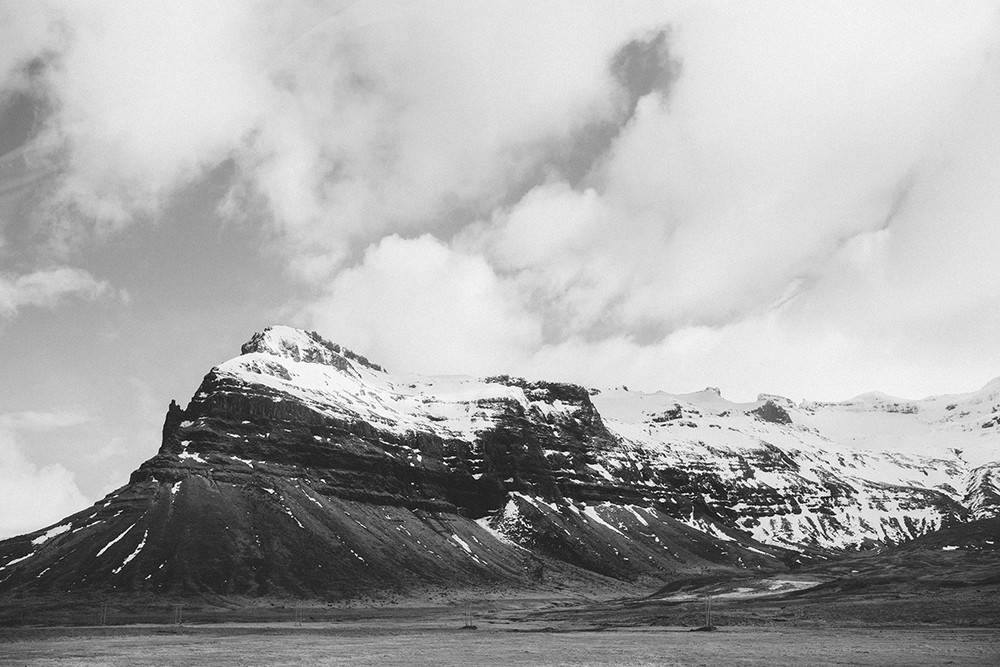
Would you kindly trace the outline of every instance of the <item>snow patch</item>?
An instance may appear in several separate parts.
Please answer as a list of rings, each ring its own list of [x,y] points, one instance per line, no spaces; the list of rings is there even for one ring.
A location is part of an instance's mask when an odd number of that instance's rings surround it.
[[[95,557],[99,557],[104,554],[107,550],[123,538],[136,524],[133,524],[124,531],[110,542],[97,553]]]
[[[5,564],[4,566],[0,567],[0,571],[1,571],[17,563],[21,562],[34,555],[34,551],[24,556],[14,559]]]
[[[635,507],[631,505],[624,506],[629,512],[633,514],[638,521],[643,525],[648,527],[650,525],[645,518],[641,516]]]
[[[322,509],[324,509],[324,505],[310,494],[303,490],[303,494],[311,501],[315,504]]]
[[[197,462],[207,464],[208,462],[203,459],[198,453],[190,453],[186,451],[181,451],[178,455],[179,458],[184,459],[188,459],[193,460]]]
[[[519,549],[527,551],[524,547],[511,540],[508,536],[494,528],[489,524],[489,517],[484,517],[476,520],[476,522],[485,532],[498,541],[508,546],[512,546]]]
[[[282,505],[282,508],[285,513],[298,525],[300,529],[306,529],[303,525],[297,518],[289,507]]]
[[[472,550],[469,544],[466,542],[456,534],[452,534],[451,538],[461,547],[470,554],[473,554]]]
[[[133,552],[126,557],[120,566],[111,572],[116,575],[121,572],[122,569],[137,556],[144,546],[145,546],[148,534],[148,528],[144,533],[139,543]]]
[[[583,512],[588,518],[620,535],[628,537],[617,528],[606,521],[599,515],[595,506],[585,504]],[[610,503],[606,503],[603,505],[610,505]]]
[[[52,528],[42,535],[33,539],[31,543],[37,547],[53,537],[66,532],[71,528],[70,524],[63,524]]]
[[[619,481],[613,476],[612,476],[604,466],[600,464],[588,464],[588,468],[589,467],[596,472],[602,477],[607,480],[613,483],[617,483]]]

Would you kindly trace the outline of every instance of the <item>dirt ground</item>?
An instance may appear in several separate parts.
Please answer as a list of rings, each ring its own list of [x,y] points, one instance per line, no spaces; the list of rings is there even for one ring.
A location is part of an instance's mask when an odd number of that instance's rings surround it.
[[[1000,665],[1000,632],[991,628],[722,628],[712,633],[690,632],[688,628],[666,627],[604,630],[577,630],[527,623],[474,619],[479,629],[462,631],[458,616],[451,618],[374,619],[336,623],[279,623],[248,625],[134,626],[79,628],[29,628],[0,630],[0,666],[51,667],[153,665],[160,667],[196,665],[240,666],[387,665],[767,665],[907,665]]]

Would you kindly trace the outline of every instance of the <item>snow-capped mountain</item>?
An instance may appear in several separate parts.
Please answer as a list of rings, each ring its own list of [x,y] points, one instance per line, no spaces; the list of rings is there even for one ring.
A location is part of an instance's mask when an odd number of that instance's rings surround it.
[[[159,452],[132,474],[129,483],[94,506],[45,530],[0,542],[0,591],[106,590],[343,596],[377,588],[399,589],[420,585],[537,585],[546,579],[651,581],[686,572],[782,569],[837,550],[905,540],[957,522],[997,513],[999,382],[968,395],[904,401],[872,394],[836,404],[802,403],[768,395],[746,405],[724,400],[716,389],[684,395],[594,389],[501,376],[483,379],[397,375],[314,333],[271,326],[243,345],[242,354],[210,370],[187,407],[169,406]]]
[[[843,403],[797,405],[785,398],[763,395],[752,404],[731,403],[713,389],[688,395],[642,394],[621,389],[599,394],[592,399],[608,426],[628,448],[624,457],[610,453],[604,467],[624,474],[640,458],[646,481],[654,470],[682,470],[695,479],[688,488],[734,524],[768,543],[795,546],[806,544],[835,548],[849,548],[913,538],[959,518],[990,516],[997,508],[989,460],[1000,459],[1000,439],[984,418],[976,423],[974,411],[986,414],[1000,399],[989,387],[973,394],[908,402],[872,399],[870,395]]]

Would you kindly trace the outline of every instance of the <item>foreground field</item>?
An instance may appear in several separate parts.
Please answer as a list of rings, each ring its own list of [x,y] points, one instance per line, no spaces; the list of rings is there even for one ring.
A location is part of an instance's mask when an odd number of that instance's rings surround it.
[[[160,667],[201,664],[223,666],[414,665],[502,664],[507,665],[803,665],[996,665],[1000,659],[1000,637],[995,630],[980,629],[732,628],[710,633],[693,633],[684,628],[665,627],[606,631],[562,631],[537,626],[488,622],[474,631],[414,622],[357,622],[242,626],[222,625],[195,627],[148,626],[140,627],[5,630],[0,636],[0,666],[95,666],[156,665]]]

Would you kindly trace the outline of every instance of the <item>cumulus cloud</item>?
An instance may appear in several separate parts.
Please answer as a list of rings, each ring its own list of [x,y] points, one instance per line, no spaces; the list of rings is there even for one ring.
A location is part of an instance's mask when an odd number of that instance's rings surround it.
[[[105,5],[55,2],[34,4],[34,14],[22,22],[37,25],[49,19],[44,34],[33,44],[24,46],[15,64],[36,64],[35,82],[52,105],[44,126],[30,147],[31,158],[59,170],[49,187],[43,213],[55,228],[51,231],[71,238],[83,222],[105,231],[122,227],[138,217],[155,215],[174,190],[225,159],[252,125],[260,97],[255,90],[257,43],[244,43],[246,19],[236,3],[133,3]]]
[[[237,182],[224,210],[233,217],[260,213],[247,208],[263,205],[288,248],[292,268],[306,277],[329,274],[354,250],[392,232],[442,229],[454,211],[482,211],[503,198],[510,183],[537,177],[540,162],[570,136],[619,117],[624,103],[605,60],[649,19],[597,3],[569,6],[553,2],[507,5],[492,3],[303,3],[271,2],[171,3],[162,6],[139,2],[117,7],[54,2],[27,9],[12,8],[11,33],[21,24],[31,26],[34,39],[14,40],[2,65],[15,74],[27,63],[41,63],[39,76],[53,109],[32,147],[33,158],[53,164],[60,170],[47,198],[46,214],[65,228],[93,223],[110,230],[154,214],[177,189],[225,160],[235,164]],[[622,60],[617,73],[636,85],[657,85],[641,77],[642,53]]]
[[[282,52],[273,76],[282,89],[249,148],[238,157],[249,188],[265,195],[278,229],[297,252],[292,267],[307,276],[321,277],[350,259],[353,251],[388,234],[433,232],[444,236],[543,177],[555,166],[578,171],[593,157],[572,149],[583,142],[597,142],[618,122],[627,103],[606,64],[608,56],[643,23],[637,17],[621,18],[611,8],[593,4],[568,6],[558,3],[502,4],[477,2],[413,5],[359,4],[317,26]]]
[[[980,14],[953,16],[950,24],[918,23],[918,34],[932,41],[955,40],[945,44],[949,59],[925,56],[926,40],[914,38],[914,26],[897,22],[895,13],[863,12],[821,17],[792,15],[779,37],[771,13],[757,10],[724,17],[708,11],[696,14],[676,32],[684,72],[667,107],[655,92],[640,100],[634,119],[618,137],[596,185],[597,194],[547,186],[537,190],[497,216],[485,232],[500,267],[530,272],[535,289],[591,293],[581,298],[595,314],[580,323],[592,327],[597,313],[611,314],[621,332],[648,325],[664,334],[681,326],[726,323],[783,299],[791,287],[814,278],[847,239],[890,225],[897,209],[953,123],[965,118],[962,96],[973,82],[984,48]],[[980,30],[980,40],[957,39]]]
[[[794,377],[813,358],[824,391],[846,390],[859,381],[919,388],[918,369],[946,358],[974,375],[974,364],[1000,364],[988,341],[1000,332],[991,259],[998,252],[996,167],[998,12],[987,4],[826,5],[777,2],[740,6],[584,3],[288,3],[274,2],[114,6],[54,3],[5,9],[27,34],[0,41],[0,66],[23,83],[27,66],[52,108],[27,153],[57,172],[40,210],[62,227],[96,225],[113,230],[155,213],[179,188],[224,162],[234,176],[221,212],[232,218],[263,218],[268,235],[307,295],[298,319],[393,365],[473,372],[507,363],[526,372],[574,371],[597,382],[594,368],[618,369],[643,379],[727,376],[746,393],[753,372],[772,390],[798,390]]]
[[[18,413],[0,415],[0,505],[5,509],[0,515],[0,539],[39,529],[85,507],[88,503],[77,485],[74,475],[62,465],[56,464],[40,466],[32,462],[25,451],[25,446],[18,434],[19,429],[50,429],[73,425],[86,417],[77,413]]]
[[[110,285],[105,281],[97,279],[87,271],[69,267],[61,267],[52,269],[34,272],[17,276],[0,274],[0,317],[11,318],[22,308],[27,306],[52,307],[69,296],[93,300],[111,293]]]
[[[903,22],[893,9],[864,7],[845,12],[780,12],[770,5],[730,12],[701,8],[684,13],[665,36],[675,57],[658,63],[664,77],[681,75],[668,86],[651,87],[635,99],[626,121],[608,136],[605,154],[593,156],[587,179],[574,179],[559,171],[462,231],[449,242],[454,252],[483,258],[492,274],[486,281],[504,291],[525,322],[535,321],[543,336],[508,354],[512,367],[600,383],[624,375],[654,388],[674,381],[690,386],[724,376],[742,398],[764,389],[834,398],[875,386],[917,393],[947,386],[957,371],[970,382],[984,381],[1000,369],[1000,359],[988,341],[1000,328],[991,306],[999,300],[989,256],[1000,249],[996,226],[998,191],[988,174],[996,173],[998,89],[996,12],[982,5],[955,11],[934,4],[915,8]],[[403,312],[390,322],[397,331],[407,326]],[[353,270],[360,276],[370,269],[366,261]]]
[[[457,252],[427,235],[410,241],[392,235],[367,251],[360,265],[342,272],[333,283],[328,295],[314,305],[308,317],[321,331],[334,332],[345,343],[372,356],[378,362],[395,370],[434,373],[494,373],[507,370],[541,341],[537,321],[519,305],[516,292],[501,282],[481,256]]]

